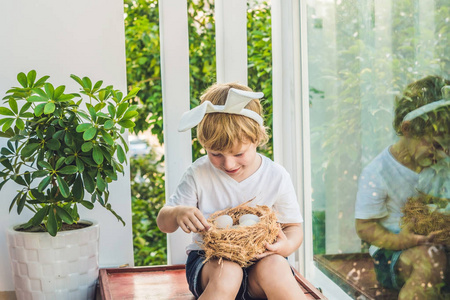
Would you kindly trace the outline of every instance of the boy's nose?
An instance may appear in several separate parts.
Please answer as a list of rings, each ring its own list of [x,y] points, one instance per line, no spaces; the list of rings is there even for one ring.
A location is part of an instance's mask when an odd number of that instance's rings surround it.
[[[224,169],[229,170],[231,170],[234,166],[235,164],[233,159],[231,158],[224,158],[223,164],[224,168]]]

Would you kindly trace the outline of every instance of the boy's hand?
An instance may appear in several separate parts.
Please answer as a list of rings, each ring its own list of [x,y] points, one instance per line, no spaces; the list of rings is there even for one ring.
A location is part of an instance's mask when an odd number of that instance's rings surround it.
[[[187,233],[195,232],[195,233],[203,231],[208,231],[211,226],[198,208],[194,207],[182,206],[178,206],[176,216],[176,221],[183,231]]]
[[[280,226],[276,242],[272,244],[265,244],[267,251],[257,256],[256,259],[260,259],[269,255],[278,254],[284,257],[286,257],[293,253],[300,245],[303,239],[303,236],[301,224],[283,224],[283,230]]]

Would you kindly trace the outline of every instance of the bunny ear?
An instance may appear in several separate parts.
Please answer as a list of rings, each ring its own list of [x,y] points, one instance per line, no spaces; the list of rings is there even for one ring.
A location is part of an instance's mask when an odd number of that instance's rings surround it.
[[[206,101],[197,107],[186,112],[182,115],[179,126],[178,131],[182,132],[194,127],[200,123],[206,113],[226,113],[242,115],[252,119],[262,126],[263,124],[263,119],[257,112],[244,108],[252,99],[260,99],[265,95],[261,92],[251,92],[230,88],[227,97],[225,105],[213,105],[210,101]]]
[[[205,101],[205,102],[191,110],[183,113],[183,114],[180,121],[178,130],[179,132],[183,132],[194,127],[199,123],[200,123],[204,116],[208,107],[208,104],[212,105],[210,101]]]
[[[260,99],[265,95],[261,92],[254,92],[239,90],[234,88],[230,88],[225,105],[224,112],[239,114],[245,107],[248,103],[254,99]]]

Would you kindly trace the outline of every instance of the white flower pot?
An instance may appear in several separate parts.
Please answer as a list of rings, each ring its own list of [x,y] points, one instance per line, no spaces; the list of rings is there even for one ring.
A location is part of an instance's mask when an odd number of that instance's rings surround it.
[[[90,221],[81,221],[92,225],[81,229],[58,232],[54,238],[46,232],[34,233],[15,231],[13,226],[7,230],[7,239],[15,287],[16,296],[18,300],[95,300],[95,290],[98,274],[99,223]]]

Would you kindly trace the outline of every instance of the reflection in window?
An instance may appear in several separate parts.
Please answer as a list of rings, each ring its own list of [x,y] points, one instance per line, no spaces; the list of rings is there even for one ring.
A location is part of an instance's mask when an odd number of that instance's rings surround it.
[[[429,75],[436,75],[449,80],[450,60],[449,40],[450,32],[450,3],[445,0],[428,1],[394,0],[333,1],[327,0],[308,0],[308,41],[310,98],[311,158],[312,182],[314,253],[317,265],[352,296],[363,294],[371,296],[384,294],[396,299],[397,291],[382,288],[376,279],[368,244],[360,240],[355,229],[355,201],[362,170],[379,154],[400,139],[392,126],[395,116],[395,97],[400,95],[407,85]],[[349,282],[356,283],[353,288],[349,287]],[[375,184],[369,180],[367,184]]]

